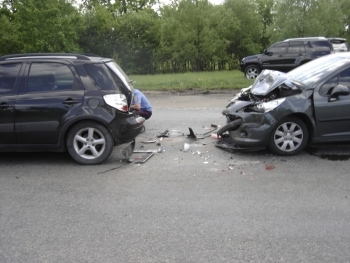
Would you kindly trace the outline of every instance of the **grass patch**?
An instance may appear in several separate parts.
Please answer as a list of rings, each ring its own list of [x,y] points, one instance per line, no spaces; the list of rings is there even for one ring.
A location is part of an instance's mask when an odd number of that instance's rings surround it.
[[[226,71],[204,72],[193,72],[173,74],[144,75],[129,75],[129,77],[133,82],[134,87],[141,90],[158,91],[192,91],[196,90],[200,91],[221,90],[238,90],[250,86],[254,81],[246,79],[241,71],[236,70],[234,71]]]

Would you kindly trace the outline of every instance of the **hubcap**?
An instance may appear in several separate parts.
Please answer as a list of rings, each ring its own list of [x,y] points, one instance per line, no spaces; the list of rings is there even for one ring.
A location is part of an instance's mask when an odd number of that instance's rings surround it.
[[[246,75],[247,79],[253,79],[257,78],[257,77],[259,74],[257,69],[255,68],[250,68],[249,70],[248,68]]]
[[[82,130],[78,131],[74,138],[74,148],[78,155],[85,159],[94,159],[98,157],[104,152],[106,144],[105,139],[102,133],[98,130],[94,128],[88,127],[89,128],[80,129]]]
[[[295,150],[300,146],[303,141],[303,132],[300,126],[295,123],[291,122],[286,122],[288,123],[284,123],[277,128],[274,135],[274,141],[276,146],[281,150],[285,152],[290,152]]]

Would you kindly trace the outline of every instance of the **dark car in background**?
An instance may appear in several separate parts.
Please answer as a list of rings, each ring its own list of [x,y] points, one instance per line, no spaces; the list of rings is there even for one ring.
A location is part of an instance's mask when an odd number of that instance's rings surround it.
[[[319,57],[330,54],[335,53],[349,51],[349,47],[345,38],[341,38],[310,37],[308,38],[295,38],[287,39],[283,41],[275,43],[261,54],[246,57],[242,59],[240,66],[241,71],[244,72],[246,79],[255,79],[260,73],[264,69],[276,70],[284,72],[287,72],[299,66]]]
[[[350,142],[350,52],[342,52],[321,57],[286,73],[268,70],[264,70],[255,81],[253,85],[243,90],[235,96],[223,112],[228,123],[218,131],[219,136],[228,133],[229,143],[217,144],[217,146],[237,150],[248,150],[269,148],[274,153],[278,155],[293,155],[302,151],[308,143]]]
[[[81,164],[99,164],[107,159],[116,145],[127,144],[131,145],[143,127],[144,118],[135,116],[128,111],[133,95],[133,88],[127,76],[113,59],[77,54],[59,53],[39,54],[23,54],[9,55],[0,57],[0,151],[67,151],[75,161]]]

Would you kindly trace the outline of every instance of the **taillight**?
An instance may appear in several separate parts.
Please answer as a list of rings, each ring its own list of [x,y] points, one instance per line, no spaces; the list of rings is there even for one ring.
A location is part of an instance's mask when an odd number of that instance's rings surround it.
[[[124,112],[128,112],[128,106],[126,96],[123,94],[111,94],[107,95],[104,95],[103,97],[106,103],[110,106]]]

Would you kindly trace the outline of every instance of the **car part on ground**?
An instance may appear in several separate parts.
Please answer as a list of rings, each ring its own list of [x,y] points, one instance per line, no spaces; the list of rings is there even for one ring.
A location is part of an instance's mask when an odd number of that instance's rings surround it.
[[[258,76],[253,85],[243,90],[234,97],[222,112],[226,119],[227,124],[218,130],[218,134],[225,138],[224,142],[216,144],[222,148],[243,151],[254,149],[268,148],[277,155],[293,155],[299,153],[310,143],[350,142],[350,52],[343,52],[321,57],[297,68],[287,73],[269,70],[265,70]],[[227,137],[231,139],[231,143],[227,143]]]
[[[9,55],[0,57],[0,104],[3,108],[0,112],[0,151],[67,151],[75,161],[81,164],[100,164],[110,156],[114,146],[133,142],[142,129],[145,119],[129,112],[129,108],[133,94],[133,87],[127,76],[113,59],[95,56],[67,53],[40,53],[36,54],[21,54]]]
[[[287,72],[299,66],[319,57],[332,53],[345,52],[350,50],[347,42],[345,38],[336,38],[314,37],[307,37],[303,38],[291,38],[274,44],[267,49],[261,54],[246,57],[242,59],[240,66],[241,71],[244,72],[246,79],[255,79],[260,73],[264,69],[276,70],[284,72]]]

